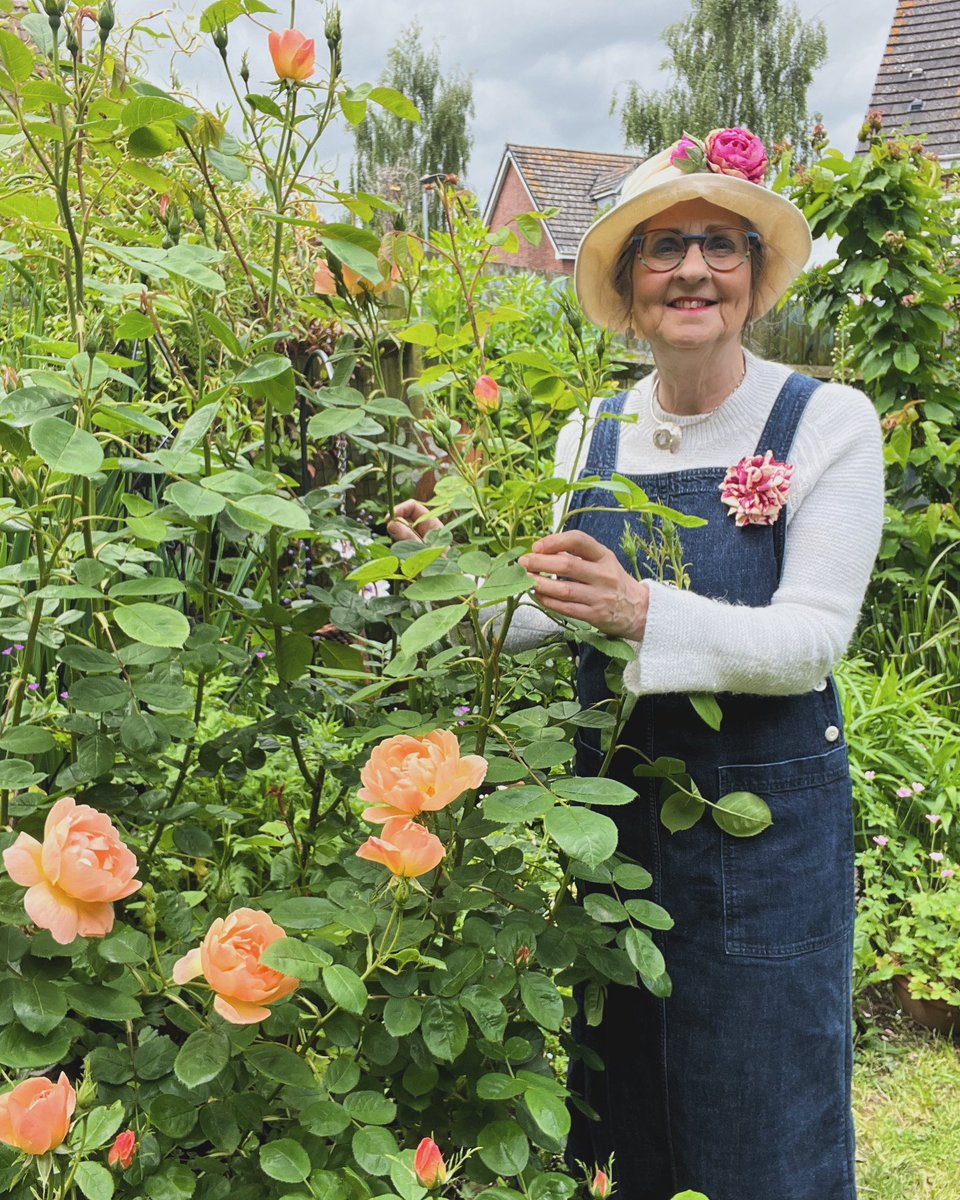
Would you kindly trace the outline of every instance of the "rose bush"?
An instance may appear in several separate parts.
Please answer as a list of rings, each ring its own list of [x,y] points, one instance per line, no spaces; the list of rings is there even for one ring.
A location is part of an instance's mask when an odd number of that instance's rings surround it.
[[[402,231],[378,237],[368,223],[390,202],[345,193],[315,164],[316,144],[335,115],[360,122],[371,103],[411,117],[410,104],[388,88],[347,87],[337,10],[314,39],[291,29],[236,56],[231,38],[250,6],[214,4],[200,17],[238,104],[229,133],[221,113],[137,75],[136,35],[99,8],[97,45],[81,50],[76,34],[90,11],[58,3],[0,30],[0,99],[18,132],[0,205],[6,278],[0,423],[4,556],[0,565],[0,632],[5,691],[0,740],[2,1011],[0,1063],[15,1086],[1,1098],[0,1190],[14,1199],[285,1200],[307,1193],[331,1200],[423,1199],[416,1153],[429,1133],[436,1191],[559,1200],[585,1193],[596,1164],[571,1172],[561,1158],[569,1120],[563,1064],[579,1051],[570,1034],[574,987],[583,989],[587,1021],[600,1019],[609,982],[669,990],[660,939],[671,919],[642,895],[651,877],[617,852],[617,827],[605,810],[633,799],[633,788],[574,775],[575,738],[586,732],[612,752],[627,701],[583,711],[574,699],[566,644],[506,656],[503,636],[531,582],[516,560],[571,496],[541,468],[562,416],[611,386],[605,345],[562,296],[531,311],[514,284],[483,275],[498,251],[542,232],[534,213],[495,235],[483,230],[455,180],[439,187],[446,226],[430,250]],[[385,537],[383,518],[430,473],[437,521],[422,544]],[[48,1146],[15,1133],[34,1109],[44,1115]],[[482,377],[497,379],[499,409],[473,394]],[[630,650],[609,638],[593,639],[616,665]],[[649,513],[647,497],[624,489],[626,509]],[[43,340],[25,317],[40,305]]]

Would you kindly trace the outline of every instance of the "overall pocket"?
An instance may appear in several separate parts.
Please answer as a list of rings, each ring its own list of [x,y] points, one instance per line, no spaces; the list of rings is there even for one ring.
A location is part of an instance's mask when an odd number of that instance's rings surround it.
[[[846,746],[841,744],[820,755],[774,763],[729,765],[718,768],[719,795],[746,790],[761,796],[770,807],[774,824],[753,838],[736,838],[722,833],[721,851],[724,915],[724,944],[727,954],[755,957],[783,957],[818,950],[845,936],[853,923],[855,899],[852,793]]]

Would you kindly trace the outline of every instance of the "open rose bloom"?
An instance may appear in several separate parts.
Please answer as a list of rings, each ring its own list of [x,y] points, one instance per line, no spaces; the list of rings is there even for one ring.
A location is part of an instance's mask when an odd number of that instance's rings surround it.
[[[712,131],[705,140],[706,163],[713,172],[742,178],[748,181],[762,185],[768,166],[768,161],[764,145],[760,138],[745,128],[736,127]]]
[[[272,30],[269,35],[269,49],[278,78],[296,82],[302,82],[311,76],[315,69],[315,43],[313,39],[307,39],[304,34],[294,29],[288,29],[280,33]]]
[[[26,1079],[0,1097],[0,1141],[28,1154],[40,1156],[58,1147],[66,1139],[77,1100],[76,1091],[62,1071],[56,1083],[44,1077]]]
[[[77,805],[75,799],[65,796],[56,803],[46,818],[43,844],[24,832],[3,854],[5,868],[15,882],[28,888],[24,901],[25,912],[38,927],[48,929],[57,943],[67,945],[77,937],[103,937],[112,930],[114,922],[113,903],[131,895],[143,885],[134,878],[139,867],[133,853],[124,845],[109,817],[87,805]]]
[[[394,817],[385,822],[380,836],[370,836],[357,852],[356,856],[385,865],[394,875],[409,878],[415,878],[428,872],[438,865],[445,855],[445,849],[441,840],[417,822],[401,817]]]
[[[721,485],[721,500],[730,510],[728,515],[733,515],[737,526],[758,525],[773,525],[787,501],[793,469],[793,465],[775,461],[771,450],[762,456],[747,457],[728,469]]]
[[[214,1008],[223,1019],[233,1024],[253,1024],[270,1016],[268,1005],[285,998],[297,988],[299,981],[260,963],[261,956],[267,947],[287,935],[265,912],[240,907],[226,917],[214,921],[199,948],[190,951],[174,965],[173,981],[180,985],[202,976],[215,993]]]
[[[363,813],[364,820],[380,824],[396,817],[411,818],[424,811],[437,811],[446,807],[466,791],[479,787],[486,775],[487,761],[477,754],[461,757],[459,743],[454,733],[437,729],[424,737],[401,735],[386,739],[376,747],[361,771],[360,799],[372,803]]]

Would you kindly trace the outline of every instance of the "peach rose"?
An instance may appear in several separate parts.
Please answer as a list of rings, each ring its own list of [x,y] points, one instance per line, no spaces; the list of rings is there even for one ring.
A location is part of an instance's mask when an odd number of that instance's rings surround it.
[[[428,872],[438,865],[445,855],[445,849],[441,840],[417,822],[401,817],[395,817],[385,821],[381,837],[372,836],[357,850],[357,856],[363,859],[380,863],[385,866],[395,875],[410,878],[415,878]]]
[[[59,1146],[66,1138],[77,1100],[76,1091],[62,1071],[56,1083],[45,1077],[28,1078],[0,1097],[0,1141],[31,1155],[43,1155]]]
[[[304,34],[294,29],[287,29],[282,34],[272,30],[269,35],[269,49],[278,78],[296,82],[302,82],[311,76],[315,69],[315,43],[313,39],[307,39]]]
[[[190,951],[176,963],[173,972],[173,982],[183,984],[202,975],[215,994],[214,1008],[224,1020],[234,1024],[252,1024],[269,1017],[269,1005],[285,998],[297,988],[299,981],[261,963],[260,958],[266,948],[287,935],[265,912],[240,907],[226,917],[214,921],[199,948]]]
[[[374,823],[382,823],[394,817],[412,818],[423,811],[437,811],[449,805],[465,791],[479,787],[486,775],[487,761],[477,754],[461,757],[458,739],[450,731],[436,730],[423,737],[400,735],[386,739],[376,747],[361,772],[362,786],[357,794],[361,800],[373,802],[363,813],[364,819]]]
[[[24,901],[25,912],[38,927],[48,929],[57,943],[69,944],[78,936],[101,937],[111,932],[114,922],[113,903],[134,893],[143,885],[134,878],[138,869],[136,857],[123,843],[109,817],[87,805],[77,805],[75,799],[66,796],[56,803],[46,818],[43,844],[24,832],[3,854],[4,864],[13,881],[28,888]]]
[[[136,1135],[133,1129],[127,1129],[118,1135],[108,1154],[107,1161],[109,1166],[119,1166],[121,1170],[128,1170],[135,1157],[138,1146]]]
[[[473,392],[479,411],[485,415],[490,415],[498,411],[500,405],[499,386],[495,379],[486,374],[478,377],[475,383]]]

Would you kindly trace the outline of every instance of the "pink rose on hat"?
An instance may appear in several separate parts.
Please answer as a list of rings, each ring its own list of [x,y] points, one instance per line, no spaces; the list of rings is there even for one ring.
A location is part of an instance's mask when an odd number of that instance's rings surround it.
[[[794,465],[776,461],[771,450],[762,456],[757,455],[744,458],[727,470],[721,486],[721,500],[730,510],[728,515],[734,516],[737,526],[774,524],[787,500]]]
[[[750,182],[762,184],[768,165],[768,161],[764,145],[760,138],[747,129],[735,127],[712,131],[705,140],[706,158],[708,166],[713,172],[742,178]]]

